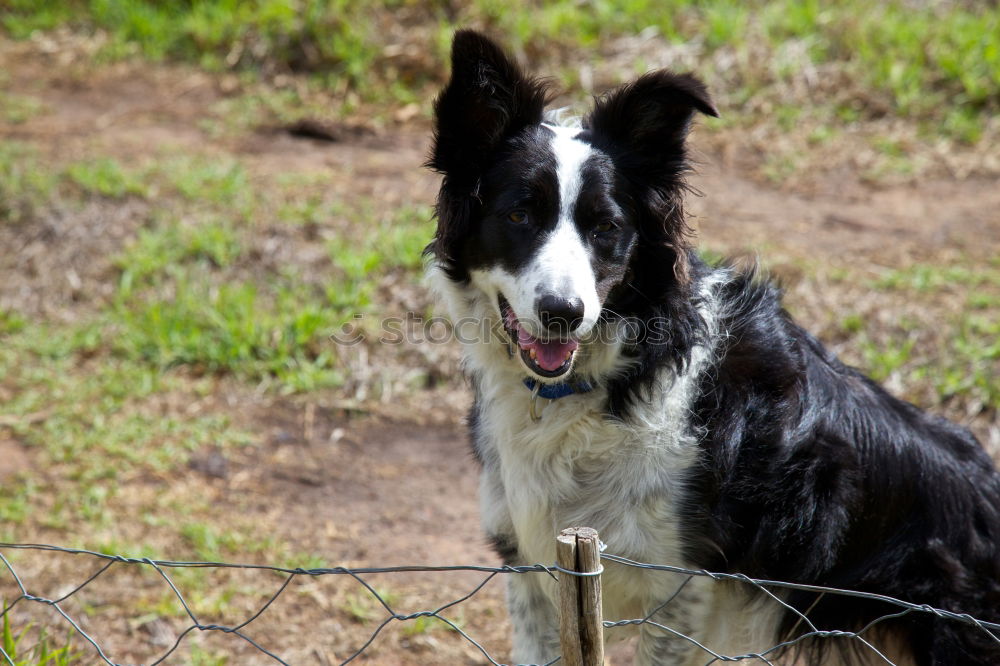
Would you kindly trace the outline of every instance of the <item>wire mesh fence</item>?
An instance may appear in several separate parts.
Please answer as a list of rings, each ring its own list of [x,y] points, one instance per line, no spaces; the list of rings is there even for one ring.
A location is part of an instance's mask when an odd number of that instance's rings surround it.
[[[597,572],[579,573],[552,563],[526,566],[486,566],[482,565],[300,568],[219,562],[157,560],[145,557],[131,557],[42,544],[0,543],[0,595],[4,596],[0,619],[9,624],[13,615],[23,604],[36,604],[51,611],[48,616],[53,625],[71,629],[83,643],[86,653],[79,662],[119,665],[100,636],[86,630],[83,622],[66,608],[68,601],[78,596],[116,567],[138,567],[153,571],[184,610],[186,626],[176,634],[171,643],[148,664],[165,664],[194,632],[215,632],[239,638],[267,663],[290,664],[278,652],[252,636],[253,623],[266,614],[297,578],[348,577],[361,586],[381,610],[381,617],[360,632],[354,648],[336,662],[345,665],[365,656],[389,624],[432,619],[444,623],[481,658],[482,663],[503,666],[503,661],[488,650],[450,613],[480,593],[497,576],[516,575],[548,576],[557,582],[561,575],[592,576]],[[1000,624],[984,621],[965,614],[870,593],[752,578],[739,574],[711,572],[674,566],[638,562],[613,554],[601,553],[601,563],[679,575],[681,581],[675,591],[643,617],[602,620],[601,624],[609,633],[622,627],[648,625],[692,646],[705,655],[705,666],[720,662],[753,662],[770,664],[785,651],[807,640],[853,641],[873,656],[877,663],[894,664],[890,657],[869,639],[882,623],[916,613],[928,613],[948,621],[972,625],[1000,645]],[[694,578],[728,581],[751,587],[799,618],[794,635],[761,651],[743,654],[724,654],[694,637],[659,621],[661,612],[672,604]],[[281,576],[265,594],[261,603],[236,624],[220,624],[203,621],[176,580],[178,571],[187,569],[242,570],[269,572]],[[447,602],[414,612],[399,612],[392,599],[369,581],[376,574],[430,573],[464,572],[483,575],[471,588]],[[780,597],[781,590],[801,590],[823,595],[846,595],[886,603],[894,609],[859,629],[851,630],[817,628],[806,614],[788,604]],[[34,593],[39,581],[26,580],[12,561],[11,552],[32,553],[58,553],[86,559],[91,568],[81,581],[62,588],[57,596]],[[0,642],[0,664],[20,666],[14,655]],[[545,666],[565,660],[560,656],[554,656]]]

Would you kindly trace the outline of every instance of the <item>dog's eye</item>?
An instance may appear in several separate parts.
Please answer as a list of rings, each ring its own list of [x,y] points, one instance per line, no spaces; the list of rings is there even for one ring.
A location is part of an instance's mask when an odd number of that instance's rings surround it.
[[[601,234],[610,232],[617,228],[617,225],[610,221],[604,221],[595,226],[594,231],[595,234]]]
[[[508,215],[508,219],[512,222],[516,224],[524,224],[527,220],[527,213],[522,210],[511,211]]]

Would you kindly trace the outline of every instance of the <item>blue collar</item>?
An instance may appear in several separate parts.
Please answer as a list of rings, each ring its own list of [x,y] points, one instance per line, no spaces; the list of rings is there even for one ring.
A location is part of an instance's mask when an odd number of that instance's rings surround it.
[[[538,390],[538,396],[550,400],[554,400],[568,396],[572,394],[580,394],[587,393],[593,390],[593,385],[585,380],[581,380],[576,382],[567,382],[556,384],[547,384],[543,383]],[[524,378],[523,383],[529,390],[534,391],[538,382],[530,378]]]

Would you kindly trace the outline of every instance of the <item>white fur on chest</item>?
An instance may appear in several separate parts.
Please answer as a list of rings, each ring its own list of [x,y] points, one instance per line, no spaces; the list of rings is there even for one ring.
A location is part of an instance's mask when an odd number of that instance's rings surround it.
[[[552,401],[545,408],[540,422],[534,424],[527,415],[529,392],[521,386],[522,391],[482,395],[480,417],[485,447],[496,453],[497,467],[485,466],[482,477],[481,508],[484,527],[490,533],[514,533],[521,557],[527,563],[551,563],[555,561],[555,537],[563,527],[588,526],[597,530],[609,551],[642,561],[681,562],[677,505],[687,469],[694,463],[696,446],[686,430],[686,400],[681,396],[665,396],[660,414],[645,413],[636,426],[608,420],[602,412],[605,396],[602,390]],[[676,585],[671,576],[648,575],[638,570],[611,565],[605,572],[605,611],[610,619],[641,616],[654,589],[661,595]],[[546,591],[554,599],[557,591],[547,580]]]
[[[683,501],[685,481],[698,456],[698,442],[689,422],[690,408],[696,396],[698,376],[713,356],[710,348],[695,346],[684,372],[676,375],[670,367],[662,370],[649,401],[638,401],[624,421],[609,420],[604,411],[608,394],[599,384],[589,393],[575,394],[552,401],[538,400],[544,407],[540,421],[534,423],[529,414],[531,392],[523,385],[521,371],[501,344],[469,344],[464,347],[466,365],[477,380],[478,445],[483,463],[480,488],[481,518],[487,534],[514,536],[522,562],[548,564],[555,561],[555,537],[563,527],[586,526],[596,529],[609,552],[646,562],[682,564],[678,503]],[[610,565],[605,572],[605,614],[610,619],[640,615],[652,598],[669,596],[679,582],[673,577]],[[456,286],[431,267],[432,284],[450,307],[453,318],[491,316],[490,302],[475,290]],[[615,344],[581,350],[580,368],[597,377],[623,370],[624,360]],[[717,279],[704,283],[702,314],[712,340],[717,316],[713,294]],[[555,596],[555,586],[548,585],[547,593]]]
[[[546,402],[540,422],[533,422],[529,415],[530,392],[522,386],[484,386],[480,394],[481,447],[496,457],[497,468],[483,471],[500,476],[504,502],[518,540],[522,556],[536,563],[553,561],[555,535],[565,527],[583,525],[595,528],[612,551],[634,557],[656,557],[658,561],[677,561],[678,551],[665,545],[677,544],[675,500],[681,495],[684,476],[695,458],[696,445],[687,430],[688,398],[684,379],[665,378],[675,390],[666,393],[657,410],[643,406],[625,423],[608,419],[603,412],[606,396],[603,389]],[[490,503],[501,498],[482,498]]]

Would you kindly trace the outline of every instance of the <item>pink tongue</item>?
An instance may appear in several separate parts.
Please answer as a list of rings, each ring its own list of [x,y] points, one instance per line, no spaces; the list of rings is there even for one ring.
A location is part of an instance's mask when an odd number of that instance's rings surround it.
[[[528,334],[523,328],[518,328],[518,345],[525,350],[535,349],[536,354],[535,363],[541,368],[547,371],[555,371],[564,364],[567,354],[576,350],[579,343],[573,340],[567,341],[552,341],[544,342]]]

